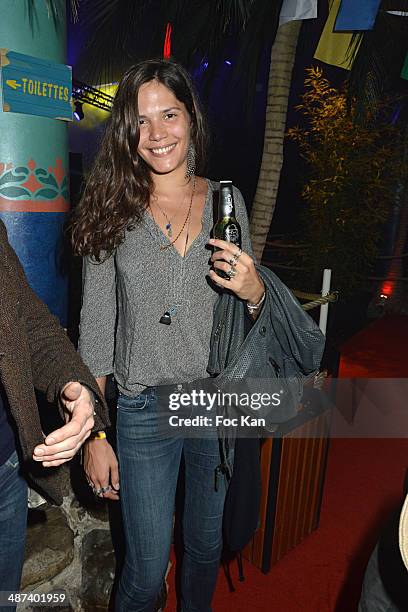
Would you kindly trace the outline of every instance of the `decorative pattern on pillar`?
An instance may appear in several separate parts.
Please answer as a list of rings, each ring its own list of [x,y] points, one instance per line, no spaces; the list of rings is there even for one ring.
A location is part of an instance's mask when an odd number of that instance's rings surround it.
[[[20,166],[14,169],[11,163],[5,164],[0,162],[0,211],[19,212],[67,212],[69,208],[68,180],[63,167],[61,158],[57,158],[55,167],[43,168],[37,168],[34,160],[29,160],[26,166]]]

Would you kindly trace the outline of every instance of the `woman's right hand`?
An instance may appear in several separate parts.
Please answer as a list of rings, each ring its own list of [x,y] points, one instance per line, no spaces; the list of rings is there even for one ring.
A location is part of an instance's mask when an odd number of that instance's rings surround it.
[[[84,444],[83,455],[83,466],[89,484],[95,491],[109,487],[107,491],[97,496],[115,500],[119,500],[119,471],[117,459],[112,447],[106,439],[90,439]]]

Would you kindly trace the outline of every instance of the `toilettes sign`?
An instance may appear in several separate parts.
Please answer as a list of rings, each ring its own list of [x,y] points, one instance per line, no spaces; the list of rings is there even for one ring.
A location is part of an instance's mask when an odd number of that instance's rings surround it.
[[[47,61],[39,58],[22,54],[6,49],[0,49],[0,62],[2,105],[3,111],[29,114],[68,121],[72,121],[72,108],[71,104],[72,88],[72,71],[70,66]]]

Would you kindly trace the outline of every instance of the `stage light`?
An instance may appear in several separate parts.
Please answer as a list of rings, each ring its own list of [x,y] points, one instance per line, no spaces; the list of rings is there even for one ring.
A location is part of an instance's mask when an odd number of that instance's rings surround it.
[[[75,118],[78,121],[80,121],[85,118],[84,117],[83,107],[83,103],[76,101],[74,106],[74,110],[73,114]]]
[[[229,66],[233,65],[231,64],[233,63],[229,60],[225,60],[225,64]]]

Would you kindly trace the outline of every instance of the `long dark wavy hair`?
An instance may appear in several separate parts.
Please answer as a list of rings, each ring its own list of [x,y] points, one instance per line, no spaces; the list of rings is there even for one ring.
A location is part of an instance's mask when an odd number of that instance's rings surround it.
[[[123,242],[126,230],[132,230],[140,220],[148,204],[153,188],[153,183],[148,165],[137,153],[140,135],[137,99],[140,86],[154,80],[166,86],[185,107],[191,119],[191,141],[195,148],[196,158],[196,173],[200,175],[204,172],[205,159],[207,146],[207,132],[204,118],[196,92],[190,77],[182,66],[172,61],[158,59],[140,62],[127,70],[119,84],[113,105],[110,119],[98,154],[86,184],[81,200],[73,214],[69,226],[74,252],[79,255],[89,255],[97,261],[107,258]]]

